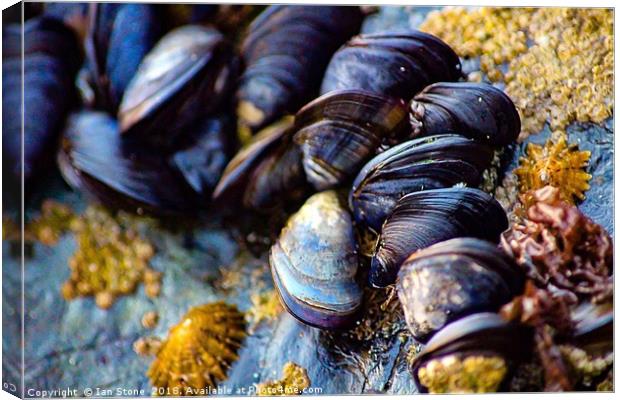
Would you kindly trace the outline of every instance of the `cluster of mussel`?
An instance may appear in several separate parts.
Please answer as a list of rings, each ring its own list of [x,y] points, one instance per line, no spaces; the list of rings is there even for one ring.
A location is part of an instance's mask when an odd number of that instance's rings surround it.
[[[525,354],[528,341],[521,328],[499,318],[494,312],[523,290],[524,273],[495,246],[509,222],[499,202],[478,187],[496,152],[513,142],[520,132],[520,119],[511,99],[492,85],[459,82],[462,76],[460,59],[448,45],[432,35],[417,31],[358,34],[364,17],[360,7],[270,5],[250,24],[239,48],[206,19],[165,31],[160,28],[165,17],[155,5],[111,3],[75,4],[49,10],[25,23],[25,171],[38,166],[46,145],[62,130],[57,160],[67,183],[108,205],[161,214],[185,214],[208,208],[244,208],[264,213],[316,193],[290,218],[269,252],[274,284],[287,310],[302,322],[325,329],[348,328],[360,317],[363,301],[361,283],[365,278],[373,288],[396,284],[409,329],[418,341],[429,342],[414,364],[415,372],[435,357],[447,354],[493,353],[512,361]],[[8,153],[18,154],[16,122],[20,109],[4,107],[13,146]],[[17,69],[10,57],[5,67],[4,91],[16,83]],[[230,161],[238,132],[253,137]],[[362,254],[361,237],[376,237],[371,255]],[[75,85],[81,94],[80,108],[68,115]],[[68,28],[81,18],[85,21],[83,31]],[[8,48],[9,56],[16,57],[17,48]]]

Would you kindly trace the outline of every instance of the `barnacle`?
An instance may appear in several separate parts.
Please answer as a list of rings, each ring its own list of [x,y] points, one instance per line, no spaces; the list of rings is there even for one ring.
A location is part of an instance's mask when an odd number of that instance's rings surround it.
[[[525,219],[516,223],[502,235],[502,246],[527,272],[529,277],[542,286],[549,284],[572,292],[578,296],[591,298],[595,302],[602,302],[613,293],[613,280],[611,276],[613,265],[613,247],[611,238],[605,230],[587,217],[576,207],[561,200],[559,189],[549,186],[521,196],[521,201],[527,204]]]
[[[269,381],[257,385],[257,394],[260,396],[270,396],[279,395],[286,396],[302,394],[303,390],[308,388],[310,385],[310,380],[305,369],[302,367],[291,362],[289,362],[284,365],[282,373],[282,379],[279,380]]]
[[[156,355],[161,347],[162,343],[160,339],[156,337],[149,336],[145,337],[141,337],[133,343],[133,348],[135,353],[141,356],[152,356]]]
[[[26,227],[26,236],[33,238],[46,245],[55,245],[62,234],[68,231],[75,216],[70,207],[66,205],[53,200],[45,200],[42,205],[41,214],[30,222]]]
[[[148,268],[148,262],[155,252],[152,245],[140,236],[131,220],[120,218],[115,218],[102,208],[91,206],[80,216],[71,221],[71,229],[75,234],[78,248],[69,261],[71,272],[69,279],[62,287],[62,294],[65,299],[69,300],[79,296],[94,296],[96,304],[100,307],[106,309],[110,307],[118,296],[130,294],[135,291],[139,282],[143,281],[146,285],[147,294],[153,294],[154,290],[158,291],[161,284],[161,273]]]
[[[269,290],[271,291],[266,291],[259,294],[252,294],[251,297],[252,306],[246,315],[246,318],[250,324],[250,332],[263,321],[275,319],[283,310],[281,303],[275,290]]]
[[[579,151],[576,144],[567,145],[565,136],[561,135],[557,141],[549,140],[543,147],[530,142],[527,147],[527,157],[520,157],[520,166],[514,170],[519,180],[519,188],[522,193],[549,185],[559,188],[561,199],[574,204],[574,198],[582,200],[586,197],[584,193],[590,187],[588,183],[592,176],[585,171],[590,158],[590,151]]]
[[[480,69],[491,82],[502,81],[506,84],[506,91],[517,105],[522,121],[521,141],[529,134],[539,132],[547,121],[553,130],[562,130],[573,121],[601,123],[612,114],[613,105],[613,9],[562,8],[481,8],[470,10],[461,7],[449,8],[431,13],[421,26],[422,30],[435,34],[452,46],[462,57],[480,57]],[[473,71],[467,79],[474,81],[483,79],[478,71]],[[507,74],[501,71],[499,66],[507,66]],[[533,43],[528,49],[528,39]]]
[[[143,316],[141,320],[141,323],[143,327],[149,329],[153,329],[157,324],[159,320],[159,316],[157,312],[153,311],[147,311]]]
[[[430,393],[484,393],[497,391],[508,370],[504,359],[496,356],[474,355],[461,358],[454,355],[450,355],[432,360],[418,370],[418,375],[421,384],[428,388]]]
[[[168,337],[163,343],[147,373],[154,387],[174,389],[173,393],[182,395],[191,394],[195,390],[201,390],[207,388],[215,388],[218,381],[224,380],[228,369],[233,361],[237,360],[237,352],[245,335],[244,315],[235,307],[222,302],[215,302],[191,308],[178,324],[170,329]]]

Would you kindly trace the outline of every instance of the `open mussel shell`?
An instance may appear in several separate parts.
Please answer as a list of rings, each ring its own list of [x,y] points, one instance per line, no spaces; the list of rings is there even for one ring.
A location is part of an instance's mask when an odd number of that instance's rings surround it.
[[[418,191],[451,187],[461,182],[473,188],[479,184],[483,171],[490,166],[493,155],[492,148],[455,134],[442,134],[408,141],[382,152],[369,161],[361,170],[355,179],[349,197],[349,203],[356,222],[378,233],[383,223],[394,207],[397,201],[406,194]]]
[[[408,123],[404,114],[404,104],[401,100],[358,90],[343,90],[326,94],[309,103],[298,112],[295,119],[296,132],[294,140],[301,148],[303,155],[303,166],[308,180],[318,191],[335,187],[353,177],[367,160],[373,156],[385,138],[401,136],[407,129]]]
[[[401,266],[396,285],[398,294],[409,329],[417,340],[426,341],[429,337],[449,323],[470,314],[486,311],[496,311],[523,290],[524,276],[519,267],[492,243],[474,238],[457,238],[436,244],[412,254]]]
[[[58,160],[61,171],[67,183],[75,189],[83,192],[109,207],[126,209],[138,213],[145,211],[155,214],[195,214],[199,206],[199,198],[180,172],[172,166],[164,155],[145,147],[128,145],[122,141],[116,121],[105,112],[85,112],[70,115],[62,140],[58,156]]]
[[[8,25],[3,28],[3,77],[2,84],[3,100],[2,135],[4,163],[5,171],[18,180],[22,178],[22,155],[23,157],[23,177],[27,181],[46,168],[53,159],[54,148],[64,120],[75,99],[73,84],[81,58],[81,50],[76,35],[58,19],[47,17],[38,17],[25,21],[22,37],[22,25]],[[22,149],[22,116],[24,132]]]
[[[418,387],[424,392],[430,389],[420,382],[421,369],[425,368],[430,376],[433,369],[429,363],[433,361],[441,363],[451,358],[452,364],[456,360],[475,367],[477,362],[485,357],[494,358],[500,362],[500,371],[484,370],[479,371],[481,375],[489,372],[500,385],[505,382],[514,368],[523,360],[527,360],[530,355],[533,344],[533,332],[528,326],[506,322],[497,314],[484,312],[470,315],[449,324],[435,335],[415,358],[411,366],[413,377]],[[459,376],[448,376],[444,381],[446,385],[452,383],[459,387]],[[485,376],[480,376],[480,380],[484,380]]]
[[[138,70],[126,89],[118,113],[120,129],[123,135],[141,138],[156,145],[165,145],[174,141],[175,137],[199,118],[215,111],[220,105],[234,79],[235,64],[231,46],[221,33],[211,28],[193,25],[188,25],[176,29],[165,35],[145,57]]]
[[[259,132],[246,147],[237,153],[227,166],[213,194],[213,198],[216,203],[224,205],[241,204],[246,208],[256,210],[269,210],[287,200],[295,198],[297,193],[305,184],[305,178],[301,162],[301,154],[298,147],[292,143],[293,121],[292,117],[286,117]]]
[[[239,125],[244,126],[255,132],[286,114],[295,113],[304,104],[317,94],[323,73],[331,57],[338,47],[359,31],[363,15],[358,7],[344,6],[332,6],[272,5],[263,11],[252,23],[242,46],[241,54],[246,68],[241,78],[237,93]]]
[[[520,118],[515,106],[509,97],[501,90],[489,84],[460,82],[442,82],[430,85],[414,97],[411,103],[411,121],[414,136],[425,136],[450,131],[456,132],[472,139],[495,146],[505,146],[515,141],[520,133]]]
[[[417,93],[431,83],[442,81],[457,81],[462,75],[459,57],[448,45],[435,36],[415,30],[403,32],[392,32],[360,35],[353,38],[338,50],[331,59],[322,83],[321,93],[344,89],[360,89],[383,95],[399,97],[408,101]]]
[[[270,262],[273,279],[281,299],[289,312],[301,321],[312,326],[329,329],[344,328],[353,323],[362,301],[362,291],[354,279],[358,268],[358,258],[355,248],[355,239],[351,219],[346,208],[342,206],[334,190],[316,194],[309,198],[299,211],[290,218],[270,252]]]
[[[186,181],[201,198],[210,201],[212,193],[230,159],[234,143],[234,120],[229,114],[223,114],[218,116],[208,117],[191,128],[183,143],[173,152],[170,158],[171,165],[180,171]]]
[[[126,88],[136,72],[145,55],[149,52],[159,37],[161,21],[154,5],[140,4],[91,3],[89,10],[89,16],[90,22],[85,43],[87,61],[90,77],[94,82],[97,99],[97,105],[115,114]]]
[[[407,194],[398,201],[392,212],[383,225],[371,262],[369,277],[370,284],[375,287],[383,287],[394,283],[402,263],[413,253],[434,244],[450,239],[461,237],[474,237],[498,243],[500,233],[508,227],[507,217],[501,205],[492,197],[481,190],[464,187],[451,188],[428,190]]]

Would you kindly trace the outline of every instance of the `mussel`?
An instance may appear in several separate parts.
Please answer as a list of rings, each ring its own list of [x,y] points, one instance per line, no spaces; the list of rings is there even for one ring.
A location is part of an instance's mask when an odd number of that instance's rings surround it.
[[[234,132],[234,119],[228,114],[222,114],[204,118],[192,127],[184,137],[185,141],[174,149],[170,157],[170,162],[172,166],[180,171],[186,181],[201,198],[205,204],[209,202],[213,191],[230,159],[234,144],[232,132]]]
[[[156,5],[144,4],[92,3],[89,7],[89,25],[85,43],[89,80],[94,84],[95,100],[97,106],[107,110],[112,113],[116,112],[124,92],[146,54],[149,52],[159,37],[161,21],[155,9]]]
[[[337,51],[332,58],[325,73],[321,88],[322,94],[335,90],[346,89],[360,89],[383,95],[398,97],[407,101],[426,86],[434,82],[458,80],[462,75],[459,57],[448,45],[435,36],[415,30],[403,32],[390,32],[360,35],[353,38]]]
[[[224,36],[214,29],[195,25],[186,25],[167,33],[144,58],[138,70],[128,85],[119,108],[118,116],[121,133],[129,137],[136,137],[158,146],[164,146],[174,142],[178,135],[199,118],[214,112],[219,108],[235,77],[236,65],[231,46]]]
[[[344,6],[330,6],[272,5],[260,14],[251,24],[247,35],[243,43],[241,52],[246,68],[241,78],[237,94],[240,125],[254,132],[271,123],[288,113],[294,113],[304,104],[317,94],[322,76],[332,54],[347,40],[359,31],[363,15],[358,7]]]
[[[573,321],[575,321],[575,326],[573,338],[575,343],[580,347],[586,350],[590,354],[600,355],[613,350],[613,305],[610,303],[594,304],[588,301],[584,301],[574,309],[571,316]]]
[[[65,118],[75,99],[73,84],[81,59],[81,51],[76,35],[58,19],[46,17],[38,17],[27,21],[23,26],[23,37],[21,25],[8,25],[3,28],[3,125],[2,129],[4,165],[6,169],[13,177],[21,179],[23,158],[23,177],[27,182],[39,171],[43,171],[53,157],[53,149]],[[23,154],[22,151],[22,122],[23,126]]]
[[[317,327],[329,329],[343,328],[349,326],[354,321],[362,301],[362,291],[355,279],[358,267],[358,258],[355,247],[355,238],[351,219],[347,209],[342,205],[335,191],[326,191],[311,196],[297,213],[290,218],[270,252],[270,262],[273,279],[281,299],[290,313],[304,323]]]
[[[425,341],[436,332],[449,323],[470,314],[486,311],[497,311],[504,304],[523,291],[524,277],[522,270],[495,245],[483,240],[472,238],[456,238],[439,243],[414,253],[405,260],[400,269],[396,285],[398,294],[409,329],[417,340]]]
[[[407,129],[406,111],[402,100],[357,90],[342,90],[328,93],[314,100],[302,108],[295,117],[296,132],[294,140],[300,147],[303,154],[303,166],[308,180],[318,191],[335,187],[355,175],[364,163],[374,155],[385,138],[402,136]]]
[[[121,208],[140,212],[140,210],[156,214],[194,214],[199,206],[199,197],[185,179],[182,173],[171,165],[166,157],[145,147],[129,145],[122,140],[116,121],[106,113],[85,111],[69,116],[58,155],[58,162],[64,178],[73,188],[84,192],[104,204],[116,208]]]
[[[410,118],[413,129],[413,136],[421,136],[432,135],[445,132],[457,132],[465,136],[493,146],[505,146],[515,141],[520,133],[520,119],[515,106],[509,97],[501,90],[489,84],[458,82],[443,82],[430,85],[414,97],[410,104],[411,112]]]
[[[227,166],[213,194],[214,200],[219,204],[236,204],[240,202],[246,208],[256,210],[269,210],[287,200],[296,199],[305,186],[305,177],[301,162],[301,154],[298,147],[292,141],[292,136],[294,132],[293,118],[286,117],[264,129],[253,137],[252,141],[233,158]]]
[[[533,344],[533,334],[532,329],[524,325],[506,322],[496,313],[477,313],[458,320],[448,325],[436,334],[416,357],[411,366],[414,379],[421,390],[436,393],[455,393],[494,392],[502,389],[517,365],[530,357]]]
[[[493,155],[492,148],[455,134],[441,134],[433,136],[411,140],[403,143],[377,155],[364,166],[355,179],[349,197],[349,204],[356,222],[378,233],[383,223],[399,199],[410,192],[450,187],[460,183],[474,188],[479,184],[483,171],[490,166]]]
[[[500,233],[508,227],[507,217],[501,205],[493,198],[481,190],[464,187],[454,187],[452,188],[438,189],[409,193],[400,199],[383,225],[372,258],[369,279],[371,286],[384,287],[393,283],[403,262],[414,252],[445,240],[461,237],[474,237],[498,243]]]

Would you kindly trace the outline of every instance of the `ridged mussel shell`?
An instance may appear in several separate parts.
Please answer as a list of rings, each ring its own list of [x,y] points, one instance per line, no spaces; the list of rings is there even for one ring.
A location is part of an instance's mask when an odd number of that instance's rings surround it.
[[[168,145],[175,137],[199,118],[214,112],[220,105],[234,78],[235,64],[231,46],[221,33],[214,29],[195,25],[186,25],[167,33],[145,57],[134,77],[128,85],[119,108],[118,116],[121,133],[128,136],[138,137],[157,145]]]
[[[2,123],[3,151],[5,171],[21,181],[23,156],[23,177],[27,181],[46,168],[53,159],[54,148],[64,120],[75,99],[73,86],[73,82],[82,57],[79,42],[74,32],[57,19],[49,17],[37,17],[27,21],[22,25],[7,25],[3,27],[2,100],[3,112]],[[23,151],[22,148],[22,116],[23,120]]]
[[[427,388],[420,383],[419,370],[433,360],[452,355],[462,359],[468,356],[494,356],[501,357],[512,370],[521,360],[527,360],[530,355],[533,344],[533,332],[528,326],[506,322],[497,314],[484,312],[470,315],[449,324],[435,335],[415,358],[411,366],[413,376],[418,388],[425,392]]]
[[[332,188],[351,178],[356,174],[364,163],[374,155],[384,139],[401,136],[407,128],[406,113],[402,100],[357,90],[342,90],[328,93],[307,104],[297,114],[295,120],[296,132],[294,140],[300,147],[303,155],[303,166],[308,180],[318,191]]]
[[[479,312],[496,311],[504,304],[523,291],[524,275],[517,265],[492,243],[474,238],[456,238],[439,243],[414,253],[405,260],[400,269],[396,285],[398,294],[409,329],[417,340],[424,341],[447,324],[462,317]]]
[[[154,5],[140,4],[91,3],[89,7],[89,24],[85,44],[87,59],[87,67],[90,74],[89,78],[94,83],[96,96],[96,105],[115,114],[120,103],[126,88],[138,69],[140,64],[145,56],[151,49],[160,35],[160,29],[161,21]]]
[[[355,248],[355,240],[351,218],[347,210],[340,202],[336,193],[332,191],[317,193],[309,198],[299,211],[290,218],[270,252],[270,262],[273,279],[281,299],[289,312],[304,323],[321,328],[344,328],[352,323],[361,305],[362,292],[355,279],[358,267],[358,258]]]
[[[408,101],[426,86],[434,82],[458,80],[462,75],[459,57],[448,45],[433,35],[414,30],[402,32],[390,32],[360,35],[353,38],[338,50],[332,58],[325,73],[321,89],[322,94],[335,90],[346,89],[360,89],[383,95],[399,97]]]
[[[165,156],[146,148],[128,145],[122,141],[116,121],[105,112],[84,112],[70,115],[62,138],[61,147],[58,154],[58,160],[61,171],[65,179],[73,188],[84,192],[107,206],[135,211],[140,209],[156,214],[194,214],[198,207],[198,197],[179,171],[172,167]]]
[[[359,31],[362,19],[362,15],[359,7],[343,6],[330,6],[272,5],[260,14],[251,24],[247,35],[243,43],[241,52],[246,68],[241,78],[237,94],[240,123],[255,131],[271,123],[285,114],[294,113],[304,104],[317,94],[322,76],[331,57],[338,47]]]
[[[296,197],[296,192],[305,186],[305,178],[301,162],[301,154],[298,147],[292,142],[293,128],[293,118],[286,117],[259,132],[246,147],[239,151],[227,166],[213,194],[214,200],[219,204],[236,204],[240,202],[246,208],[256,210],[269,210],[285,201]]]
[[[483,171],[490,166],[493,155],[492,148],[455,134],[442,134],[405,142],[377,155],[365,165],[355,179],[349,197],[349,203],[356,223],[368,227],[378,233],[383,223],[399,199],[409,193],[425,190],[445,188],[461,183],[474,188],[479,184]]]
[[[394,283],[402,263],[414,252],[445,240],[461,237],[474,237],[498,243],[499,236],[508,226],[507,217],[501,205],[493,198],[481,190],[464,187],[451,188],[428,190],[407,194],[398,201],[392,212],[383,225],[372,259],[369,280],[372,286],[383,287]]]
[[[520,133],[520,118],[515,106],[509,97],[501,90],[489,84],[460,82],[441,82],[428,86],[411,101],[411,122],[413,129],[413,136],[425,136],[449,131],[456,132],[472,139],[495,146],[505,146],[515,141]]]

